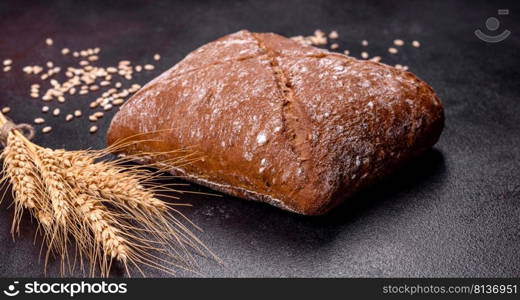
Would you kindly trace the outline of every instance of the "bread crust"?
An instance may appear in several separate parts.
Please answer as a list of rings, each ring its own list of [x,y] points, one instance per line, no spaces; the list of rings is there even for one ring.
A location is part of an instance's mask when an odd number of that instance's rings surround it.
[[[141,142],[125,151],[130,152],[160,152],[188,148],[203,155],[202,159],[185,166],[171,166],[173,173],[183,176],[187,179],[237,197],[266,202],[284,209],[307,215],[323,214],[357,191],[383,176],[436,143],[443,128],[444,120],[442,104],[431,87],[411,73],[375,62],[357,60],[350,57],[303,45],[279,35],[268,33],[254,33],[244,30],[223,37],[194,51],[176,65],[146,85],[125,104],[113,119],[108,134],[108,144],[149,132],[154,141]],[[171,153],[169,159],[180,154]]]

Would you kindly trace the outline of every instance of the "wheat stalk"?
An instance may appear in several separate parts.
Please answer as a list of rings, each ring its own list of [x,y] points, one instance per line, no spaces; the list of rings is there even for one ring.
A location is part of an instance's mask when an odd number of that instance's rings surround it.
[[[178,216],[184,217],[178,211],[157,197],[163,191],[176,191],[170,187],[154,185],[153,180],[159,173],[136,167],[122,167],[120,163],[137,158],[133,157],[112,161],[99,159],[115,149],[92,151],[76,151],[54,150],[41,147],[32,143],[0,113],[0,128],[5,129],[6,124],[11,127],[0,132],[0,141],[4,139],[5,147],[1,155],[4,162],[1,182],[10,183],[12,187],[15,210],[12,232],[17,232],[24,209],[29,211],[42,226],[44,239],[47,245],[45,263],[54,256],[60,259],[62,273],[73,270],[75,265],[70,262],[70,251],[77,251],[82,269],[84,265],[83,258],[88,259],[89,275],[94,276],[98,271],[101,276],[108,276],[114,260],[122,264],[130,276],[129,264],[144,274],[140,266],[145,265],[172,273],[178,268],[194,271],[195,265],[191,251],[218,259],[181,221]]]

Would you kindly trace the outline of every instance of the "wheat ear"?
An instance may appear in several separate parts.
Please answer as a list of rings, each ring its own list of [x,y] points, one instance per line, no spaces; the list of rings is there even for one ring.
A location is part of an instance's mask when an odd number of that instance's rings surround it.
[[[0,113],[0,141],[6,145],[1,156],[4,161],[1,182],[12,184],[15,207],[15,218],[12,229],[13,233],[18,231],[19,222],[24,209],[29,211],[42,225],[44,238],[48,248],[45,260],[46,265],[49,258],[54,255],[60,258],[62,274],[74,269],[75,263],[71,265],[69,261],[69,252],[75,250],[79,257],[81,267],[83,268],[83,258],[89,259],[90,267],[89,275],[94,276],[98,271],[102,277],[109,275],[113,260],[122,263],[128,275],[130,274],[129,266],[133,266],[144,275],[140,265],[146,265],[173,274],[177,268],[193,271],[195,266],[192,251],[218,259],[181,221],[177,216],[187,219],[170,205],[156,198],[162,192],[176,192],[170,187],[151,183],[159,173],[147,171],[146,168],[124,167],[120,166],[121,160],[108,161],[99,159],[108,154],[109,150],[91,151],[70,151],[46,149],[32,143],[11,123]],[[190,159],[180,160],[186,163]]]
[[[31,211],[46,229],[50,228],[52,221],[52,217],[48,207],[42,200],[42,184],[39,179],[36,168],[32,161],[29,153],[27,149],[24,145],[23,139],[16,133],[10,133],[8,139],[5,151],[1,154],[0,158],[3,158],[6,175],[11,178],[15,202],[15,215],[12,227],[13,233],[19,231],[19,225],[22,214],[24,208]]]
[[[92,198],[100,201],[102,205],[113,207],[122,212],[117,218],[116,226],[126,228],[125,232],[130,231],[134,234],[125,234],[129,247],[128,256],[135,261],[143,261],[153,265],[152,259],[159,255],[169,257],[176,261],[175,266],[185,268],[194,267],[194,259],[189,253],[189,248],[202,255],[209,254],[212,258],[219,259],[199,240],[174,214],[182,215],[163,201],[156,198],[154,184],[152,179],[160,176],[143,168],[122,167],[111,161],[103,160],[86,164],[85,160],[71,157],[67,158],[64,157],[58,161],[65,162],[61,167],[64,177],[69,182],[74,182],[78,189]],[[66,152],[78,156],[98,157],[102,156],[104,151]],[[56,151],[55,156],[60,157],[64,153]],[[150,183],[145,188],[143,182]],[[149,252],[151,248],[155,250],[162,250]],[[169,192],[176,192],[170,188]],[[167,248],[173,252],[168,253]],[[139,224],[138,228],[134,224]]]
[[[96,244],[91,246],[90,250],[89,257],[94,258],[98,257],[100,261],[99,267],[102,276],[107,276],[109,271],[110,259],[117,259],[125,265],[128,257],[129,249],[125,237],[121,234],[121,230],[113,224],[117,224],[109,210],[96,199],[86,194],[78,194],[74,201],[75,208],[85,224],[93,235]]]

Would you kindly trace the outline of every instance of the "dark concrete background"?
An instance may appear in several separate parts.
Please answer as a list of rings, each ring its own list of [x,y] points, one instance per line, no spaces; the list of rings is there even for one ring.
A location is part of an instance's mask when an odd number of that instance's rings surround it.
[[[362,38],[369,41],[368,52],[372,55],[381,55],[385,63],[409,65],[411,70],[434,87],[445,105],[446,127],[438,144],[433,149],[397,173],[323,217],[303,217],[261,204],[226,197],[183,196],[183,200],[194,205],[183,212],[206,231],[199,237],[227,263],[225,267],[200,258],[201,272],[208,276],[382,276],[498,276],[520,276],[520,99],[519,84],[520,12],[518,2],[448,1],[77,1],[0,1],[0,59],[13,58],[15,71],[0,73],[0,106],[8,105],[13,109],[9,116],[19,122],[29,122],[39,114],[43,102],[28,98],[29,86],[34,80],[19,71],[23,66],[52,60],[59,65],[70,62],[58,52],[63,47],[78,49],[98,46],[103,48],[100,65],[114,64],[124,57],[136,63],[148,62],[156,51],[163,56],[155,71],[137,75],[135,81],[143,84],[174,64],[195,48],[220,36],[245,28],[255,31],[270,31],[289,36],[312,33],[317,28],[339,31],[341,49],[349,48],[354,56],[360,56]],[[39,246],[33,244],[34,230],[30,219],[26,218],[21,235],[13,241],[9,231],[13,212],[7,209],[11,199],[5,199],[0,210],[0,276],[43,276],[43,265],[38,262]],[[48,117],[55,130],[51,135],[39,135],[35,141],[48,147],[72,149],[101,148],[110,117],[102,119],[98,135],[87,134],[87,118],[68,123]],[[499,16],[503,28],[513,32],[507,40],[497,44],[488,44],[477,39],[472,32],[483,27],[486,18],[497,15],[498,8],[509,8],[510,16]],[[422,48],[405,47],[398,55],[392,56],[385,52],[394,38],[422,41]],[[63,112],[82,107],[87,114],[90,97],[77,96],[62,104],[52,103],[50,107],[61,107]],[[45,47],[45,37],[54,38],[55,48]],[[149,276],[167,276],[157,271],[148,270]],[[51,264],[48,275],[56,276],[55,264]],[[190,190],[204,190],[193,185]]]

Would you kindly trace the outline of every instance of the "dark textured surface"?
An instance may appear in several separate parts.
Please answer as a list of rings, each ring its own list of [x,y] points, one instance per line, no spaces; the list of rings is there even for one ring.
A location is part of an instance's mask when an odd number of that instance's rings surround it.
[[[193,49],[222,35],[245,28],[255,31],[271,31],[289,36],[312,33],[316,28],[339,31],[341,49],[348,48],[357,57],[362,50],[360,39],[369,40],[368,53],[383,56],[383,62],[409,65],[411,70],[434,87],[446,107],[446,128],[435,148],[396,174],[353,199],[327,216],[316,218],[297,216],[266,205],[233,199],[191,195],[184,196],[184,201],[194,205],[184,212],[206,231],[199,236],[226,262],[225,268],[201,258],[201,271],[208,276],[520,276],[520,266],[520,94],[519,89],[520,7],[514,2],[491,3],[471,1],[448,2],[386,1],[378,3],[335,1],[184,1],[98,1],[40,3],[1,1],[0,6],[0,59],[13,58],[15,71],[0,74],[0,106],[8,105],[13,109],[9,116],[19,122],[30,121],[40,113],[42,102],[28,98],[29,85],[34,81],[20,71],[23,66],[52,60],[59,65],[68,64],[58,51],[65,46],[74,49],[97,46],[103,47],[102,64],[114,63],[125,57],[138,64],[149,60],[156,51],[163,56],[155,71],[137,76],[135,82],[144,83],[174,64]],[[34,232],[28,218],[20,235],[14,242],[9,232],[12,215],[7,197],[0,210],[0,276],[42,276],[44,267],[38,263],[39,246],[33,245]],[[86,118],[65,124],[57,119],[47,117],[55,128],[52,135],[37,137],[36,142],[46,146],[73,149],[104,147],[104,134],[110,118],[101,120],[99,135],[88,135]],[[498,16],[503,26],[513,32],[508,39],[498,44],[486,44],[472,35],[499,8],[510,8],[510,16]],[[385,51],[396,37],[421,40],[421,49],[406,47],[397,55],[391,56]],[[86,113],[90,97],[74,97],[64,104],[51,103],[65,111],[81,107]],[[55,48],[46,47],[43,42],[46,36],[54,37]],[[149,275],[166,276],[150,269]],[[56,275],[52,264],[48,275]]]

